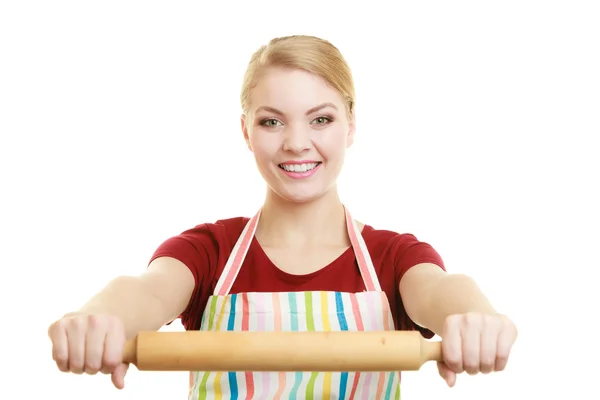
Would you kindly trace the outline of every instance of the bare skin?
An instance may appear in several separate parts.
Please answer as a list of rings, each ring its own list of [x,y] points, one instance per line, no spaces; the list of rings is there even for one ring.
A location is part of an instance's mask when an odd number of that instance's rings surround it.
[[[289,204],[282,201],[271,192],[267,196],[261,217],[261,221],[257,227],[256,238],[267,255],[278,268],[290,274],[302,275],[311,273],[319,270],[332,262],[345,252],[351,245],[347,232],[344,208],[334,188],[332,190],[313,202],[296,205],[290,210]],[[361,231],[364,224],[357,223]]]

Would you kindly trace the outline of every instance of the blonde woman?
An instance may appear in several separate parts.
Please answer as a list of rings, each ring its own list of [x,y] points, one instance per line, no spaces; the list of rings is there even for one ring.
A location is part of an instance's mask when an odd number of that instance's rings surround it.
[[[244,79],[241,96],[243,136],[268,186],[264,204],[253,218],[239,217],[200,224],[161,244],[151,258],[148,269],[139,277],[118,277],[80,309],[64,316],[48,328],[53,345],[53,357],[62,372],[112,374],[113,385],[122,389],[127,367],[121,360],[124,341],[142,330],[155,330],[179,317],[187,330],[319,331],[328,330],[418,330],[429,339],[436,333],[442,337],[444,362],[438,364],[440,375],[453,387],[458,373],[476,374],[503,370],[517,335],[515,325],[505,316],[497,312],[469,276],[447,274],[441,257],[430,245],[409,234],[381,230],[354,220],[337,193],[336,180],[343,166],[346,149],[353,144],[355,128],[355,95],[351,70],[337,48],[325,40],[308,36],[276,37],[252,56]],[[294,398],[341,398],[388,399],[400,397],[400,372],[391,373],[223,373],[207,371],[191,371],[190,399],[233,398],[285,399]]]

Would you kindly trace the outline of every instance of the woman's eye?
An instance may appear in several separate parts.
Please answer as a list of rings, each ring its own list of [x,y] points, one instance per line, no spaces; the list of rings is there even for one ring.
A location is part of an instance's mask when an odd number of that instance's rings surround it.
[[[312,123],[320,124],[318,125],[323,124],[329,123],[332,121],[331,118],[323,116],[319,117],[318,117],[312,121],[314,122]]]
[[[261,125],[271,127],[277,126],[281,123],[278,120],[274,119],[266,119],[262,121],[261,120]]]

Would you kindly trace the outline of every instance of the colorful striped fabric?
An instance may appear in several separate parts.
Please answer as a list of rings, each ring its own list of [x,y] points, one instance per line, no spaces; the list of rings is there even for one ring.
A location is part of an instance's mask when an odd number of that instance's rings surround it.
[[[251,239],[254,235],[260,212],[248,222],[235,247],[204,312],[200,330],[208,331],[360,331],[393,330],[394,326],[387,297],[381,290],[367,250],[355,222],[346,210],[347,225],[350,237],[367,291],[359,293],[347,293],[320,291],[276,293],[248,293],[232,294],[228,293],[242,264]],[[221,372],[199,371],[191,373],[190,400],[235,399],[348,399],[372,400],[400,398],[400,373],[304,372]]]

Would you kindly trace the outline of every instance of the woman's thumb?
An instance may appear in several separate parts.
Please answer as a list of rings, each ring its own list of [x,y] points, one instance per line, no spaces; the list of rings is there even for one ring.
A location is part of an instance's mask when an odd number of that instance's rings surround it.
[[[116,367],[112,374],[111,375],[111,379],[114,386],[118,389],[123,389],[124,387],[124,379],[129,367],[129,364],[125,364],[123,363]]]
[[[442,362],[438,362],[437,365],[439,374],[446,382],[449,387],[453,387],[455,385],[456,381],[456,373],[450,369]]]

